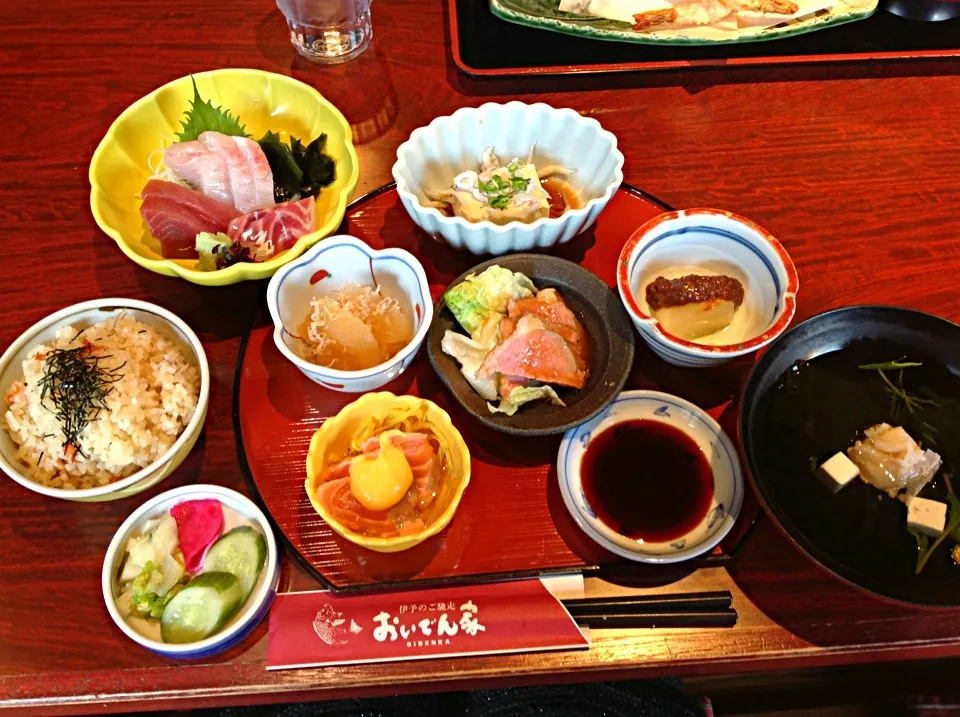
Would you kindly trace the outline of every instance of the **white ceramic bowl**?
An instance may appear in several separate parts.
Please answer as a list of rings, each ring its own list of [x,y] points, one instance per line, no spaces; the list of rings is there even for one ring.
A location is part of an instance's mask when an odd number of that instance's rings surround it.
[[[16,447],[5,426],[0,431],[0,469],[18,483],[33,491],[47,496],[82,502],[111,501],[137,494],[163,480],[184,460],[198,439],[207,413],[210,385],[209,368],[204,350],[198,337],[183,320],[160,306],[137,300],[121,298],[108,298],[84,302],[67,307],[48,316],[27,329],[0,357],[0,421],[10,406],[5,396],[12,383],[23,376],[22,363],[35,346],[53,339],[60,328],[66,325],[82,328],[115,317],[120,311],[148,325],[181,347],[187,358],[196,362],[201,377],[197,408],[187,426],[172,446],[152,464],[129,476],[105,486],[76,490],[50,488],[33,481],[23,471],[15,457]]]
[[[197,484],[174,489],[156,496],[139,507],[121,525],[109,545],[102,568],[101,587],[106,606],[114,622],[131,640],[152,651],[174,658],[200,658],[216,654],[239,642],[265,617],[276,593],[280,575],[277,545],[266,516],[252,501],[237,492],[220,486]],[[257,582],[243,607],[220,631],[203,640],[191,643],[173,644],[151,639],[138,632],[120,615],[114,596],[115,576],[128,539],[133,532],[146,521],[161,516],[177,503],[198,499],[216,499],[256,525],[263,534],[267,548],[266,559]]]
[[[565,434],[558,453],[558,473],[562,498],[570,514],[581,529],[600,545],[614,553],[631,560],[648,563],[674,563],[692,558],[712,550],[726,535],[735,523],[741,509],[745,490],[741,467],[736,448],[717,422],[692,403],[665,393],[638,390],[623,392],[599,415]],[[582,459],[592,438],[616,424],[637,419],[664,422],[680,430],[693,440],[708,459],[713,470],[714,494],[711,505],[701,522],[685,534],[669,542],[644,542],[621,535],[600,521],[587,501],[582,487],[580,469]]]
[[[399,376],[412,363],[432,321],[433,307],[428,281],[421,265],[413,255],[401,249],[374,250],[360,240],[350,236],[336,236],[321,242],[296,260],[282,267],[271,279],[267,291],[268,307],[275,326],[274,341],[281,353],[314,382],[336,391],[358,393],[378,389]],[[295,334],[310,310],[310,302],[313,297],[332,294],[347,283],[369,286],[382,285],[385,294],[400,300],[414,324],[414,337],[408,345],[389,361],[365,370],[347,371],[323,367],[301,357],[302,344]]]
[[[797,272],[787,252],[773,236],[751,221],[727,211],[708,209],[691,209],[661,214],[640,227],[623,246],[618,263],[617,282],[622,301],[641,336],[656,354],[672,364],[689,367],[713,366],[754,351],[771,342],[787,328],[795,313],[799,282]],[[687,341],[667,333],[652,316],[645,297],[645,286],[659,275],[672,279],[689,273],[729,274],[744,284],[745,296],[732,325],[715,337],[706,337],[700,342]]]
[[[585,117],[570,109],[557,109],[542,103],[530,105],[518,102],[504,104],[487,103],[478,108],[464,108],[415,130],[407,141],[398,148],[397,159],[392,171],[402,203],[414,222],[432,236],[458,249],[465,249],[475,254],[500,254],[548,247],[568,241],[591,226],[622,183],[624,156],[617,148],[617,139],[594,119]],[[449,188],[456,175],[479,164],[483,151],[489,145],[501,159],[525,157],[535,145],[534,160],[538,167],[556,163],[577,171],[568,179],[584,203],[581,208],[566,211],[560,218],[542,218],[530,224],[514,222],[502,226],[489,222],[471,223],[460,217],[448,217],[427,204],[426,190]]]

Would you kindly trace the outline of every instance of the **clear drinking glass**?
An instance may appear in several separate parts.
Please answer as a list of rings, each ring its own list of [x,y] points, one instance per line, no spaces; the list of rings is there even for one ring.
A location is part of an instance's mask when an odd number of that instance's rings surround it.
[[[292,44],[301,55],[314,62],[327,63],[340,63],[356,57],[366,49],[372,38],[373,30],[370,10],[371,0],[276,0],[277,5],[287,20]]]

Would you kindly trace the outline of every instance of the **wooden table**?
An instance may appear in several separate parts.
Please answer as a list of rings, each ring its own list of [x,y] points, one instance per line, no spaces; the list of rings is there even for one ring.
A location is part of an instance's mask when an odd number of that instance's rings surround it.
[[[53,713],[145,710],[568,680],[665,675],[701,676],[758,673],[844,665],[960,656],[960,612],[922,612],[888,605],[858,594],[804,560],[766,519],[732,566],[697,572],[659,590],[730,589],[742,620],[734,630],[599,632],[589,652],[473,658],[266,673],[264,667],[266,625],[226,655],[186,665],[151,655],[123,637],[110,621],[99,591],[100,564],[112,533],[135,506],[156,492],[200,480],[246,490],[234,448],[232,392],[238,348],[264,285],[252,283],[211,290],[140,270],[97,229],[89,211],[86,172],[92,152],[114,117],[134,100],[173,78],[214,67],[245,66],[291,74],[319,88],[353,122],[362,171],[358,195],[387,182],[396,147],[414,128],[462,106],[513,98],[541,100],[595,117],[617,135],[627,159],[626,179],[674,206],[715,205],[752,217],[782,239],[800,269],[800,318],[840,305],[877,302],[907,305],[959,320],[960,226],[960,63],[779,69],[505,83],[476,83],[456,74],[448,58],[447,18],[440,1],[392,0],[375,6],[376,45],[358,60],[339,67],[317,68],[295,56],[272,0],[199,1],[187,4],[111,0],[89,3],[49,0],[43,3],[4,3],[0,11],[0,106],[4,117],[0,185],[0,348],[41,317],[72,302],[107,296],[141,297],[168,307],[193,326],[206,345],[212,371],[211,403],[204,436],[176,474],[148,494],[115,503],[87,505],[44,499],[6,480],[0,481],[0,706]],[[288,585],[309,588],[310,580],[287,561]],[[592,582],[591,593],[624,589]]]

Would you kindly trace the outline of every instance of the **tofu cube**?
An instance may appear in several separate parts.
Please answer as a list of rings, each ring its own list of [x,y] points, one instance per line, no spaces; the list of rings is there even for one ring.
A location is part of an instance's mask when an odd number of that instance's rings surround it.
[[[945,526],[948,506],[944,503],[923,498],[915,497],[909,502],[907,518],[908,527],[932,537],[938,537],[942,532]]]
[[[838,452],[820,466],[817,472],[819,477],[832,492],[837,492],[859,476],[860,472],[858,467],[842,452]]]

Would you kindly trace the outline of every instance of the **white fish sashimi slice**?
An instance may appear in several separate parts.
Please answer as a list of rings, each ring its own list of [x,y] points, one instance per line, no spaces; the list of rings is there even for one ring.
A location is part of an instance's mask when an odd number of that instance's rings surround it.
[[[855,443],[847,452],[850,460],[858,466],[862,480],[894,497],[902,490],[906,490],[908,499],[916,496],[936,474],[942,464],[941,456],[930,450],[923,450],[902,427],[893,427],[888,424],[879,424],[865,430],[866,439]]]
[[[928,449],[923,454],[923,459],[916,464],[916,474],[908,480],[907,491],[908,498],[916,497],[923,488],[936,474],[939,470],[942,464],[942,460],[940,455]]]
[[[232,188],[226,162],[223,157],[211,151],[197,140],[173,144],[164,151],[164,163],[174,177],[192,186],[205,195],[234,206]]]
[[[860,476],[862,480],[893,497],[906,487],[907,483],[906,477],[901,474],[901,463],[894,457],[877,450],[869,441],[859,441],[847,451],[850,459],[860,470]]]
[[[211,152],[222,158],[227,170],[227,175],[234,205],[239,212],[247,213],[274,205],[272,172],[262,149],[253,141],[243,137],[229,136],[216,132],[209,132],[200,133],[199,142]]]
[[[920,448],[908,433],[901,427],[888,427],[884,430],[878,430],[879,426],[867,434],[867,438],[872,442],[874,447],[878,450],[891,455],[909,456],[914,453],[920,452]]]

